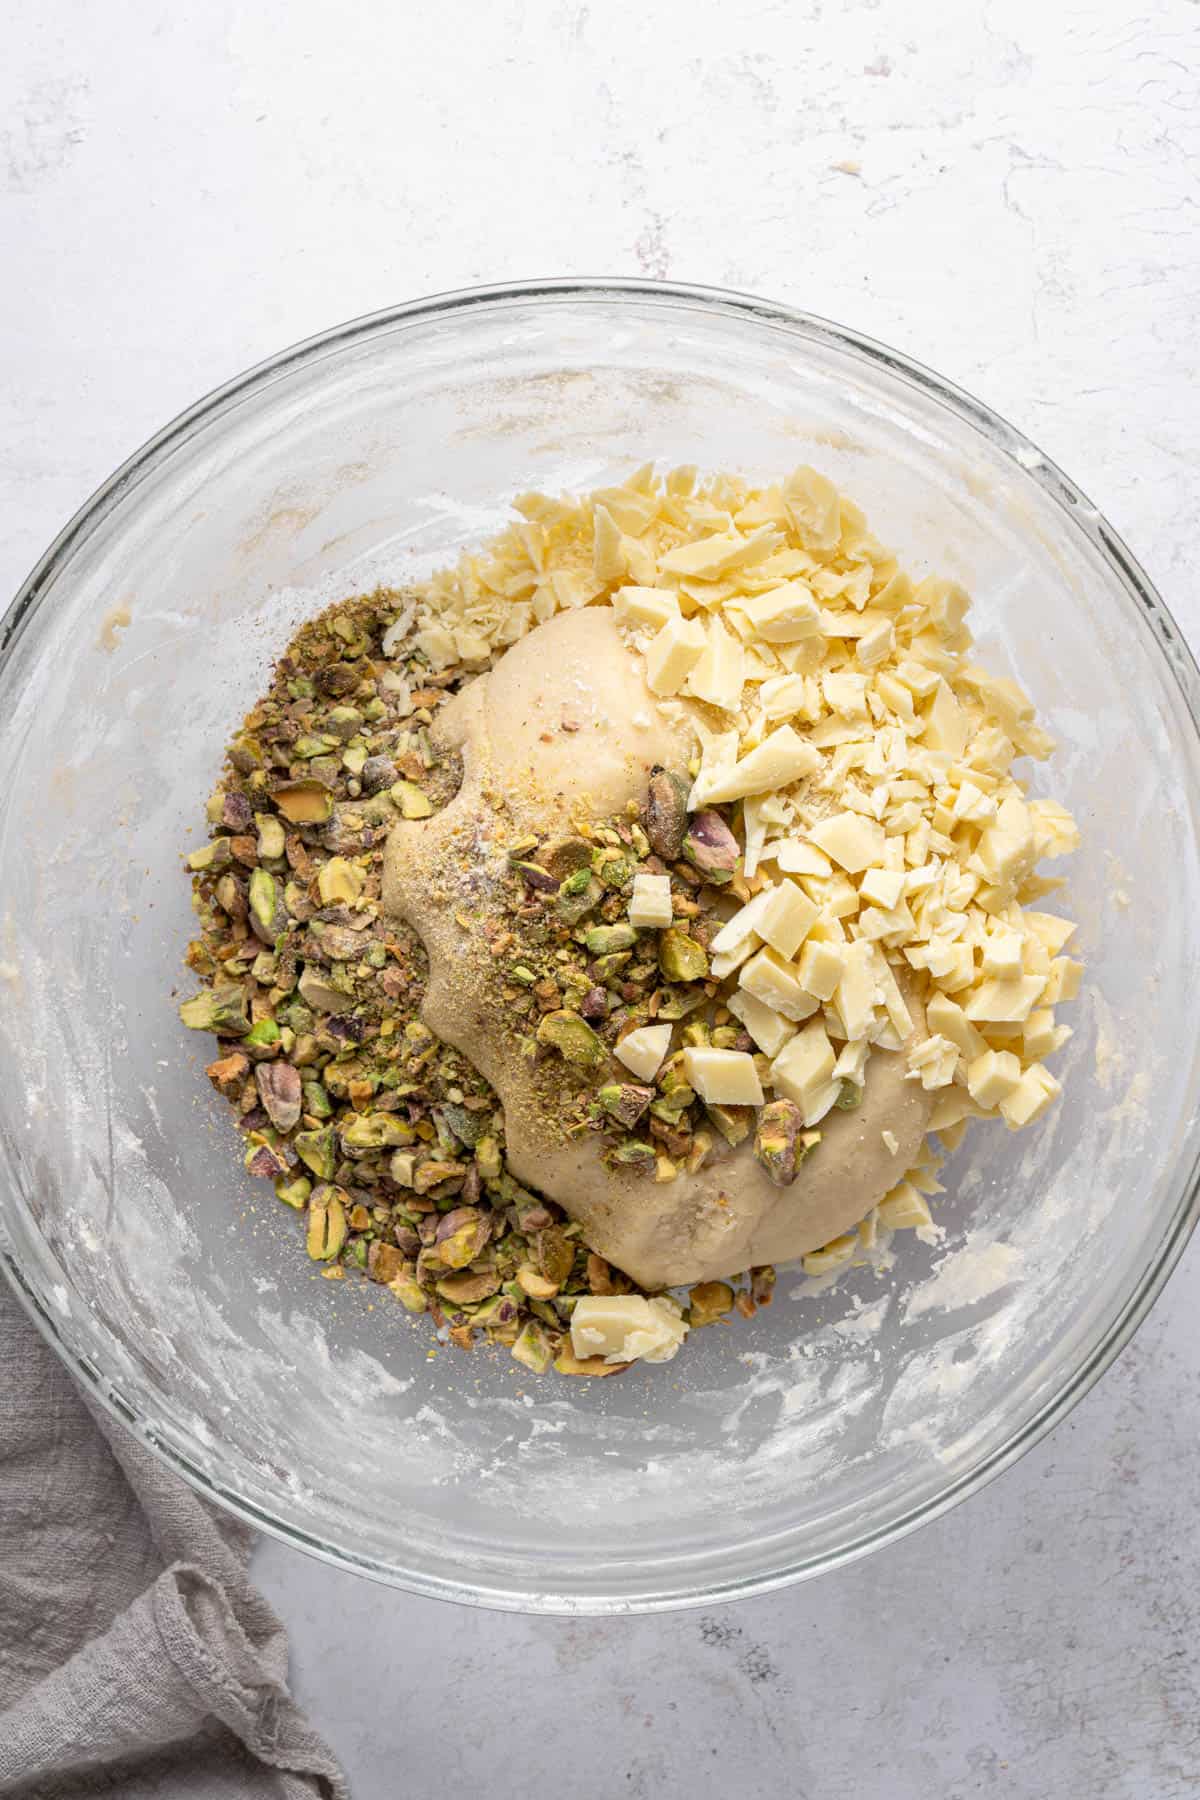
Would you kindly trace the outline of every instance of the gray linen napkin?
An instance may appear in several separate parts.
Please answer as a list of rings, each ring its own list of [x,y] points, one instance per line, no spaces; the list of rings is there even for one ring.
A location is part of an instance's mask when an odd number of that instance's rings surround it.
[[[96,1794],[139,1800],[349,1800],[336,1757],[298,1711],[287,1690],[287,1640],[279,1619],[246,1578],[252,1532],[213,1511],[133,1439],[89,1404],[30,1324],[0,1278],[0,1709],[0,1793],[30,1800],[73,1800]]]

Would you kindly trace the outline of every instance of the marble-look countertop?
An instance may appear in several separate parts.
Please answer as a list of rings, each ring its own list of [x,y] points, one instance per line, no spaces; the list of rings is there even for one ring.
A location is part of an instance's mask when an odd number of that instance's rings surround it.
[[[735,285],[838,318],[929,362],[1018,423],[1075,477],[1125,535],[1199,645],[1196,404],[1200,9],[1194,0],[959,0],[953,7],[860,0],[440,0],[436,6],[309,0],[131,0],[121,7],[15,0],[0,68],[0,587],[9,593],[65,518],[122,457],[191,399],[273,350],[343,318],[434,289],[541,274],[636,274]],[[801,1588],[731,1608],[605,1623],[527,1620],[411,1600],[264,1544],[256,1572],[292,1629],[297,1691],[345,1758],[357,1800],[562,1787],[580,1800],[672,1795],[874,1800],[1174,1800],[1200,1792],[1200,1248],[1193,1247],[1133,1347],[1054,1436],[968,1505],[885,1554]]]

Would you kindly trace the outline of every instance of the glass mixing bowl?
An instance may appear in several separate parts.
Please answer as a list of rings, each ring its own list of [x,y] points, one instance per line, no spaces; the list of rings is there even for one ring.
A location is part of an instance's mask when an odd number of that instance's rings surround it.
[[[402,1586],[462,1601],[558,1612],[654,1608],[758,1592],[882,1546],[982,1485],[1064,1415],[1129,1337],[1180,1252],[1196,1211],[1198,1053],[1193,1002],[1200,903],[1197,672],[1154,590],[1097,512],[1039,452],[984,407],[892,352],[821,321],[733,295],[649,284],[553,282],[432,299],[351,324],[287,352],[199,404],[131,459],[64,530],[0,627],[0,1159],[0,1244],[8,1274],[46,1336],[100,1399],[203,1493],[291,1543]],[[212,1048],[177,1022],[191,912],[180,853],[197,843],[224,742],[299,620],[330,597],[423,574],[501,525],[513,494],[609,484],[649,458],[768,475],[811,460],[856,498],[914,571],[944,570],[974,593],[980,658],[1024,682],[1062,749],[1034,778],[1074,808],[1085,835],[1062,907],[1078,918],[1088,977],[1061,1068],[1066,1098],[1046,1122],[1020,1136],[981,1126],[946,1165],[936,1248],[902,1234],[890,1275],[859,1269],[825,1291],[784,1270],[774,1306],[748,1323],[698,1333],[677,1361],[602,1383],[534,1379],[503,1352],[434,1350],[430,1330],[369,1284],[324,1282],[306,1259],[294,1216],[240,1169],[236,1138],[201,1069]]]

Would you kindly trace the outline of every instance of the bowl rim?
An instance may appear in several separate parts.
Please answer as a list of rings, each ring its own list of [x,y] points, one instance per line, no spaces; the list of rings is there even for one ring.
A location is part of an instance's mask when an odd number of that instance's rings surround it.
[[[974,428],[1074,520],[1138,604],[1148,630],[1200,740],[1200,669],[1168,608],[1139,562],[1102,514],[1051,458],[989,406],[915,359],[853,329],[794,307],[722,287],[631,278],[554,277],[444,291],[355,317],[298,341],[240,373],[181,412],[131,454],[62,527],[0,617],[0,667],[7,662],[70,556],[172,451],[242,400],[299,367],[401,325],[542,300],[581,303],[622,301],[695,308],[753,324],[790,329],[806,340],[852,353],[906,381]],[[634,1595],[568,1594],[454,1580],[394,1562],[387,1565],[324,1541],[275,1515],[214,1478],[122,1393],[117,1382],[69,1344],[20,1263],[0,1217],[0,1265],[20,1305],[53,1351],[105,1411],[202,1495],[258,1530],[327,1563],[427,1597],[500,1610],[549,1615],[603,1615],[667,1611],[762,1595],[852,1562],[901,1539],[983,1488],[1043,1439],[1096,1383],[1140,1326],[1178,1261],[1200,1214],[1199,1152],[1184,1172],[1177,1205],[1138,1284],[1103,1336],[1082,1353],[1055,1391],[986,1456],[943,1489],[887,1523],[819,1556],[790,1555],[752,1575],[701,1584],[690,1578],[659,1591],[650,1584]]]

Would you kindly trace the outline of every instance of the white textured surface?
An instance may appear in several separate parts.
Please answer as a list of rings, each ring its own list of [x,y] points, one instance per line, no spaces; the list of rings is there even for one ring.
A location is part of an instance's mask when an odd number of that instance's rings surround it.
[[[294,338],[393,300],[466,283],[549,273],[636,273],[741,286],[833,316],[925,359],[1008,415],[1066,467],[1124,533],[1198,643],[1196,316],[1200,10],[1194,0],[1016,0],[937,7],[866,0],[454,0],[391,6],[289,0],[101,8],[20,0],[0,69],[0,586],[8,593],[73,508],[143,438],[196,395]],[[998,1794],[1033,1800],[1171,1800],[1200,1791],[1199,1253],[1194,1247],[1135,1345],[1067,1424],[996,1486],[884,1557],[771,1599],[705,1613],[593,1624],[525,1621],[414,1602],[265,1546],[258,1571],[294,1631],[296,1685],[352,1770],[356,1800],[462,1790],[501,1796],[568,1778],[580,1800],[675,1794],[914,1800]]]

